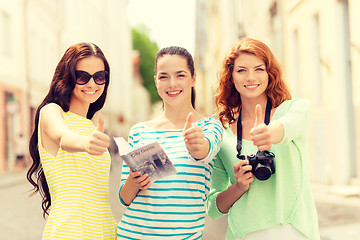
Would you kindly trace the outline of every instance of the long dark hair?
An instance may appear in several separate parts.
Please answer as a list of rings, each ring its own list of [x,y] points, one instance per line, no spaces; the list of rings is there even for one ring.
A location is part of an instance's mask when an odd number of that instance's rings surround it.
[[[106,71],[110,74],[110,70],[109,65],[103,53],[99,47],[92,43],[78,43],[68,48],[61,59],[57,66],[47,95],[37,109],[35,116],[35,123],[34,130],[31,136],[29,144],[29,151],[32,158],[33,162],[27,173],[27,179],[33,186],[33,191],[32,195],[39,192],[42,198],[42,202],[43,216],[48,215],[48,211],[51,205],[51,199],[49,189],[40,160],[38,145],[38,136],[39,114],[42,107],[50,103],[57,103],[63,110],[65,112],[69,111],[69,108],[71,96],[76,83],[75,75],[76,63],[80,60],[91,56],[95,56],[103,60]],[[90,104],[87,114],[87,118],[91,119],[97,111],[103,107],[106,98],[109,81],[106,81],[103,93],[95,102]]]
[[[157,65],[158,59],[164,56],[165,55],[178,55],[183,57],[186,59],[188,68],[190,69],[191,75],[193,77],[195,73],[194,61],[192,55],[184,48],[176,46],[169,46],[171,47],[167,47],[163,48],[157,52],[155,59],[155,75],[157,70]],[[194,109],[195,109],[195,100],[196,96],[195,89],[193,86],[191,89],[191,103]]]

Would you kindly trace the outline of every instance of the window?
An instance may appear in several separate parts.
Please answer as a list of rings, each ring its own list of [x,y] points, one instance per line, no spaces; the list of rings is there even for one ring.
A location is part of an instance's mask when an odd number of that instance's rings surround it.
[[[312,22],[311,27],[312,25],[312,30],[311,34],[312,38],[311,42],[312,44],[312,53],[313,55],[312,60],[314,83],[313,103],[316,105],[320,105],[323,104],[323,87],[321,70],[320,45],[319,23],[319,17],[317,14],[312,17]]]
[[[11,55],[11,23],[10,16],[4,12],[2,12],[1,17],[1,22],[0,22],[2,26],[1,25],[2,31],[0,37],[2,38],[1,41],[2,45],[1,46],[1,50],[4,55],[12,56]]]
[[[299,70],[299,49],[298,36],[298,32],[299,31],[295,30],[292,32],[291,45],[291,70],[290,72],[291,76],[291,80],[293,83],[293,90],[296,97],[301,97],[300,81]]]

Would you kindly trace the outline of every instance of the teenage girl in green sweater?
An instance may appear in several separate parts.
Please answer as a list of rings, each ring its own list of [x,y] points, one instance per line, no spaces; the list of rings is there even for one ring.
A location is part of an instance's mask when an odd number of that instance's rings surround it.
[[[207,201],[207,210],[210,218],[217,219],[228,213],[228,222],[227,239],[319,239],[318,222],[317,215],[310,187],[308,169],[308,154],[307,125],[310,117],[311,107],[309,102],[305,100],[291,100],[291,96],[282,78],[280,66],[267,46],[258,40],[243,38],[234,46],[225,58],[217,90],[216,101],[220,120],[225,128],[221,149],[217,156],[211,180],[211,191]],[[267,154],[265,168],[257,168],[256,164],[247,165],[250,153],[259,157],[254,160],[259,160],[261,155],[256,155],[258,151]],[[271,161],[273,158],[275,163],[273,168]]]

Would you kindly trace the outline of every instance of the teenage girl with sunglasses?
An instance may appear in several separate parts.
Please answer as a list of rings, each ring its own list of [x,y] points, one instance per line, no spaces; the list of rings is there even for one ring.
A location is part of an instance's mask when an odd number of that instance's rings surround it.
[[[98,124],[96,128],[91,120],[96,112],[102,108],[106,98],[109,81],[109,64],[99,47],[92,43],[79,43],[68,48],[56,68],[51,84],[49,92],[36,111],[34,132],[31,137],[29,149],[33,162],[27,174],[27,178],[34,187],[34,193],[40,192],[42,198],[42,205],[44,216],[48,213],[48,218],[42,239],[114,239],[116,235],[116,223],[111,212],[109,201],[109,173],[111,160],[107,149],[110,139],[103,131],[104,121],[99,113],[98,118]]]

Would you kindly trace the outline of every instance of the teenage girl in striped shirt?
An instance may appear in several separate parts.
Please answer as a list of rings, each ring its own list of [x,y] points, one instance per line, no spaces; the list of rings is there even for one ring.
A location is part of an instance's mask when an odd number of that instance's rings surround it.
[[[152,182],[149,176],[130,171],[128,167],[124,162],[119,194],[120,200],[127,208],[118,226],[118,239],[198,239],[202,237],[205,220],[205,203],[209,190],[209,182],[215,156],[219,150],[220,144],[222,139],[223,129],[220,121],[214,118],[207,118],[195,110],[195,102],[194,88],[196,77],[192,56],[186,49],[179,47],[168,47],[160,50],[157,54],[155,60],[155,84],[159,94],[163,101],[163,112],[159,117],[149,121],[136,124],[131,128],[128,141],[134,149],[156,141],[160,144],[177,170],[176,174]]]

